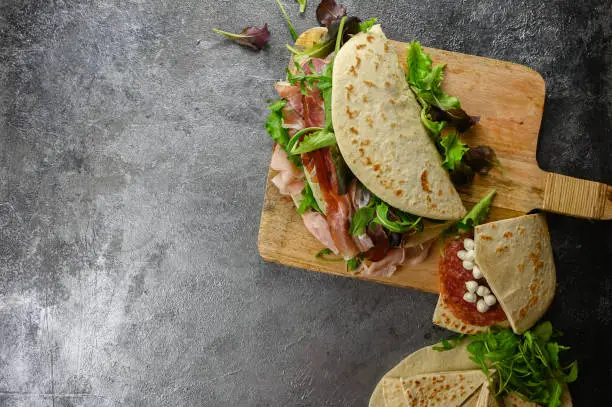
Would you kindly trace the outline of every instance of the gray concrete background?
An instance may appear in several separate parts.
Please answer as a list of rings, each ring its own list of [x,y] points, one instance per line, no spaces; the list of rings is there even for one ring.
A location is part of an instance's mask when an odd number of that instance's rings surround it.
[[[1,0],[0,15],[0,406],[267,406],[364,406],[378,378],[407,354],[448,334],[429,323],[436,299],[434,295],[302,271],[262,262],[255,247],[271,144],[263,129],[267,98],[274,97],[273,82],[283,75],[290,38],[274,1],[103,0],[65,1]],[[420,39],[425,45],[522,63],[542,72],[547,84],[547,101],[538,157],[544,169],[612,184],[611,116],[612,88],[612,13],[609,1],[428,1],[345,1],[349,11],[362,17],[378,16],[391,39]],[[580,378],[572,387],[577,406],[611,405],[612,353],[609,349],[612,317],[611,224],[549,216],[559,279],[558,295],[549,316],[566,334],[564,341],[574,347],[569,356],[580,360]],[[272,32],[271,49],[257,54],[225,41],[210,32],[212,26],[233,31],[267,22]],[[305,18],[299,18],[295,2],[284,0],[299,32],[314,24],[315,1],[311,0]]]

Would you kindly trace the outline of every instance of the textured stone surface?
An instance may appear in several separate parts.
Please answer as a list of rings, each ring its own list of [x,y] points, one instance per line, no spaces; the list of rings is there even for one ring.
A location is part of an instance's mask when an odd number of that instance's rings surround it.
[[[0,406],[315,405],[319,406],[364,405],[379,377],[407,354],[448,334],[430,324],[435,295],[295,270],[262,262],[256,251],[256,238],[271,144],[262,127],[268,98],[273,97],[273,81],[283,75],[290,38],[274,2],[196,1],[63,1],[3,0],[0,9]],[[547,82],[547,101],[538,157],[543,169],[611,183],[612,13],[608,1],[469,1],[407,2],[345,1],[349,10],[363,17],[378,16],[392,39],[420,39],[425,45],[522,63],[542,72]],[[558,295],[549,315],[580,362],[581,376],[572,389],[577,405],[611,405],[612,355],[606,347],[612,326],[611,224],[548,216],[560,280]],[[273,36],[270,50],[256,54],[211,34],[210,27],[234,30],[268,21]],[[314,0],[300,19],[295,2],[285,1],[299,32],[314,24]]]

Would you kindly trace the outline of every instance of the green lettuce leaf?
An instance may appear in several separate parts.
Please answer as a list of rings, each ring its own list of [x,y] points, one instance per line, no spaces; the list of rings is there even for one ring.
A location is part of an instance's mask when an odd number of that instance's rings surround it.
[[[408,75],[407,79],[410,84],[420,89],[422,86],[422,81],[429,73],[432,62],[431,58],[423,52],[419,42],[415,41],[412,41],[409,46],[407,56],[408,68]]]
[[[326,147],[334,146],[336,143],[335,133],[325,130],[320,130],[315,132],[305,135],[303,139],[297,142],[289,152],[290,155],[295,155],[309,152],[317,150]]]
[[[288,130],[282,127],[282,108],[288,103],[282,99],[276,101],[269,105],[270,113],[265,124],[265,127],[270,137],[273,139],[283,147],[285,147],[289,140]]]
[[[297,0],[299,7],[300,13],[304,13],[307,5],[307,0]]]
[[[288,101],[281,99],[275,101],[269,105],[270,113],[265,124],[266,131],[270,137],[274,140],[288,153],[288,146],[290,139],[287,129],[282,127],[283,121],[282,110],[286,105]],[[289,161],[299,168],[303,165],[299,156],[292,156],[288,154]]]
[[[363,31],[364,33],[368,31],[376,24],[377,24],[378,19],[376,18],[372,18],[360,23],[359,27],[362,33]]]
[[[493,189],[464,216],[461,220],[457,222],[457,228],[461,230],[470,230],[474,227],[482,223],[487,217],[489,213],[493,198],[496,193],[496,189]]]
[[[308,182],[305,182],[305,186],[301,193],[302,194],[302,198],[299,205],[297,211],[300,215],[311,209],[318,212],[323,213],[318,205],[311,188]]]
[[[445,159],[442,164],[443,167],[451,171],[453,171],[458,167],[462,160],[464,155],[469,149],[466,144],[461,141],[457,133],[453,133],[447,135],[440,140],[440,144],[443,149]]]

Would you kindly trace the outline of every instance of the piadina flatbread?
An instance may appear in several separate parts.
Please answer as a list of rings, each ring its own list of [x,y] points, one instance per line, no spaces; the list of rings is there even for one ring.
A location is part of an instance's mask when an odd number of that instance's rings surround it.
[[[533,326],[549,308],[554,296],[556,284],[556,273],[548,229],[544,214],[533,214],[480,225],[475,228],[475,262],[479,267],[508,318],[513,330],[517,333],[521,333]]]
[[[525,401],[516,393],[510,393],[502,399],[495,399],[490,387],[490,382],[478,365],[471,361],[467,350],[468,340],[464,340],[454,348],[446,351],[435,351],[432,346],[423,348],[411,354],[384,375],[375,388],[369,402],[369,407],[457,406],[466,407],[537,407],[537,404]],[[565,386],[561,401],[561,407],[572,407],[570,391]],[[497,380],[494,369],[490,369],[492,380]]]
[[[408,377],[392,378],[385,378],[381,380],[383,397],[386,406],[421,406],[426,405],[431,407],[464,406],[471,398],[476,405],[478,397],[473,397],[479,390],[487,379],[484,373],[480,370],[430,373]]]
[[[504,327],[509,324],[515,333],[520,334],[534,325],[543,315],[549,307],[553,299],[556,285],[556,274],[550,239],[544,215],[534,214],[489,223],[474,227],[474,263],[480,270],[497,301],[506,315],[507,321],[495,324]],[[433,323],[456,332],[470,334],[486,330],[487,326],[473,325],[458,317],[441,293],[433,318]]]
[[[398,209],[416,215],[437,220],[457,220],[465,214],[466,210],[446,171],[441,165],[441,158],[420,119],[421,108],[409,87],[397,55],[390,45],[380,26],[376,25],[366,33],[360,33],[354,36],[340,49],[334,60],[332,99],[332,119],[338,146],[349,168],[366,187],[385,202]]]

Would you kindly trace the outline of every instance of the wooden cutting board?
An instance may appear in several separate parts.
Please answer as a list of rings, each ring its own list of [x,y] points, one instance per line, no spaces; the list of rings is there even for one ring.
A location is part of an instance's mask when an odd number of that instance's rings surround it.
[[[457,189],[468,210],[494,187],[497,191],[489,221],[519,216],[536,209],[591,219],[612,219],[612,188],[603,184],[546,172],[540,169],[536,160],[537,142],[545,98],[545,82],[539,73],[522,65],[475,56],[428,48],[424,48],[435,64],[446,63],[444,90],[460,100],[464,109],[470,114],[480,116],[480,122],[462,135],[462,140],[472,146],[487,145],[494,149],[504,169],[494,169],[485,177],[477,175],[470,186]],[[325,273],[364,279],[431,292],[438,292],[438,268],[439,254],[438,245],[434,244],[427,260],[417,266],[401,267],[392,277],[363,277],[346,271],[344,262],[322,262],[313,256],[324,247],[306,230],[290,197],[281,196],[271,180],[275,172],[269,171],[257,245],[264,260]],[[318,28],[304,32],[296,44],[308,46],[321,34]],[[391,41],[400,59],[405,64],[408,44]]]

